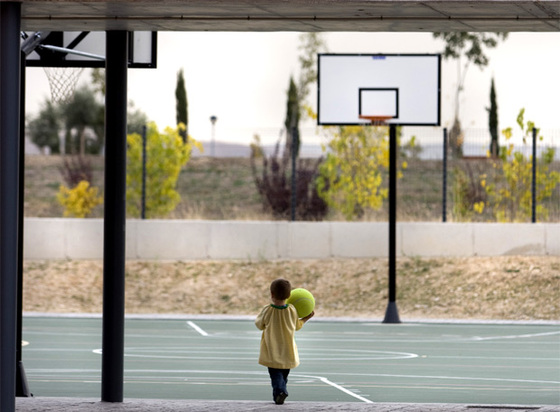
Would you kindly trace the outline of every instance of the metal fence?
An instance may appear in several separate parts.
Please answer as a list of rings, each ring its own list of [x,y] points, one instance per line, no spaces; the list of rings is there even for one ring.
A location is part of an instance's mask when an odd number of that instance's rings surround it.
[[[407,144],[414,135],[420,146],[413,154],[418,161],[410,163],[409,173],[419,173],[423,179],[412,179],[417,187],[431,182],[431,194],[435,197],[434,182],[440,172],[441,186],[441,219],[459,221],[483,221],[556,222],[560,221],[560,184],[556,184],[553,190],[549,188],[554,183],[553,175],[560,172],[560,130],[554,129],[542,130],[537,134],[530,133],[524,136],[520,131],[515,131],[510,139],[506,141],[503,135],[499,137],[500,151],[507,150],[511,143],[512,149],[506,167],[502,160],[490,157],[490,133],[484,129],[467,129],[463,132],[462,157],[453,157],[451,148],[445,148],[446,129],[422,130],[415,129],[404,132],[411,134],[403,136],[403,150],[407,151]],[[511,160],[518,153],[516,163]],[[434,199],[427,199],[428,204]]]
[[[537,175],[539,181],[554,173],[560,172],[560,129],[542,129],[534,147],[531,132],[527,137],[519,130],[513,129],[512,137],[506,142],[504,135],[499,135],[499,146],[503,148],[513,143],[513,151],[522,154],[524,165],[516,171],[520,176],[510,176],[510,182],[505,180],[501,160],[489,158],[490,136],[488,129],[464,129],[462,136],[462,156],[455,157],[443,147],[446,129],[439,127],[403,127],[400,136],[400,158],[409,164],[398,183],[398,213],[400,221],[464,221],[485,222],[506,221],[529,222],[560,222],[560,183],[545,198],[543,182],[534,183],[532,173],[532,158],[534,152],[538,171],[546,175]],[[320,144],[326,143],[327,135],[321,128],[309,127],[300,129],[301,141],[300,158],[315,158],[324,155]],[[248,137],[258,135],[265,153],[273,153],[276,141],[283,145],[285,136],[281,128],[248,128],[235,131],[237,135],[243,134]],[[249,144],[225,144],[221,142],[211,142],[212,148],[206,155],[213,153],[215,157],[236,157],[247,158],[250,154]],[[385,220],[387,205],[381,211],[368,214],[367,220]],[[544,157],[551,149],[555,152],[549,164],[545,166]],[[492,186],[506,194],[501,197],[490,193]]]

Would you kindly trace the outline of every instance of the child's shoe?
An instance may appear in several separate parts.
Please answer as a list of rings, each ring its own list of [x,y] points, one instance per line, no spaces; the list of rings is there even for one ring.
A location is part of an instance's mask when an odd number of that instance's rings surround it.
[[[284,392],[280,392],[275,398],[275,404],[280,405],[284,404],[285,399],[288,397],[288,394]]]

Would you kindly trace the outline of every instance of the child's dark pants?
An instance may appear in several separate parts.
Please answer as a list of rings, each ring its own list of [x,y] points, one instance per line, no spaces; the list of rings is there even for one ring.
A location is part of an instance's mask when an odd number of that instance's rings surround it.
[[[280,369],[268,368],[269,373],[273,390],[273,399],[275,399],[279,394],[283,392],[288,395],[287,388],[288,376],[290,372],[290,369]]]

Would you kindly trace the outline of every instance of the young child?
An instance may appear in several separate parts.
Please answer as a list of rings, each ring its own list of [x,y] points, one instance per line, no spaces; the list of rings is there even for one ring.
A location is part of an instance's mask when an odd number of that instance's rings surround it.
[[[256,318],[255,323],[258,329],[263,331],[261,339],[260,349],[259,364],[268,367],[270,377],[273,390],[273,401],[279,405],[283,404],[288,395],[287,388],[288,375],[291,369],[299,366],[299,357],[294,337],[295,331],[301,329],[304,324],[314,316],[314,312],[304,318],[299,319],[295,307],[291,305],[287,305],[285,301],[289,298],[292,289],[290,282],[284,279],[276,279],[271,284],[270,288],[272,304],[265,306]]]

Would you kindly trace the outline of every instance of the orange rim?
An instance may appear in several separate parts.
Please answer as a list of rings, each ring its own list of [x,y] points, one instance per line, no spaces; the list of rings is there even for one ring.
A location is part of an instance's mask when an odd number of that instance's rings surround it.
[[[373,124],[383,124],[392,118],[392,116],[377,116],[363,115],[359,115],[359,118],[362,119],[370,120],[372,123]]]

